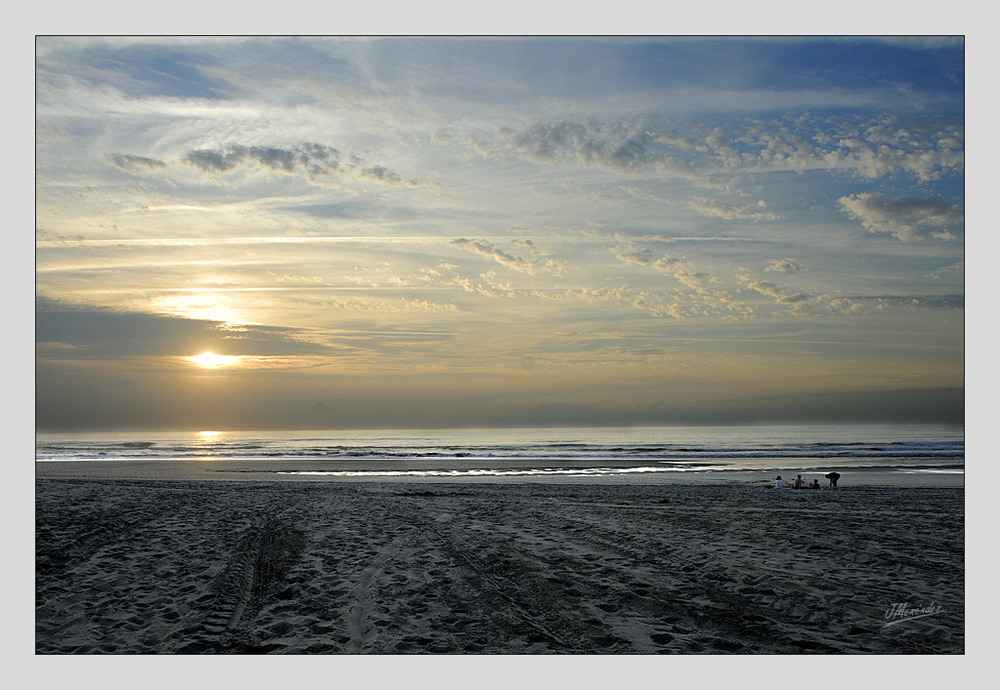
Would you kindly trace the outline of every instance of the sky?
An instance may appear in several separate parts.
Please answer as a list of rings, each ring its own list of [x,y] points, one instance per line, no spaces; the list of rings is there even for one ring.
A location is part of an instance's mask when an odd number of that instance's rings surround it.
[[[963,421],[965,362],[965,46],[962,37],[661,37],[132,38],[39,36],[35,42],[35,423],[38,430],[339,428],[875,421],[930,423]]]

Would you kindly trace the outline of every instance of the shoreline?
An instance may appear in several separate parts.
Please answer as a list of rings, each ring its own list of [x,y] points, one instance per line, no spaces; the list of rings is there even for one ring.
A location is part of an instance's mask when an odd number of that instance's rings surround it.
[[[823,491],[869,486],[924,488],[965,488],[965,468],[936,465],[915,465],[903,467],[875,467],[832,465],[824,470],[790,466],[785,459],[769,468],[735,469],[729,467],[710,469],[696,465],[670,467],[655,463],[612,463],[596,461],[566,463],[550,462],[495,462],[479,465],[461,461],[428,463],[423,461],[328,461],[304,459],[195,460],[172,460],[116,459],[112,460],[65,461],[53,460],[35,461],[35,479],[75,478],[85,479],[216,481],[462,483],[554,483],[666,485],[720,485],[727,484],[770,485],[778,474],[784,477],[787,486],[797,473],[808,483],[817,478]],[[835,468],[842,474],[839,488],[831,489],[823,474]]]

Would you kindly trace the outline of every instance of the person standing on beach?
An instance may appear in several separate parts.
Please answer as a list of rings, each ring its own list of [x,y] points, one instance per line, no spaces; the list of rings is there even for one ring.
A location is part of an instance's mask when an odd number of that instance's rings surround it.
[[[824,475],[829,481],[829,486],[833,488],[837,488],[837,483],[841,475],[834,471]]]

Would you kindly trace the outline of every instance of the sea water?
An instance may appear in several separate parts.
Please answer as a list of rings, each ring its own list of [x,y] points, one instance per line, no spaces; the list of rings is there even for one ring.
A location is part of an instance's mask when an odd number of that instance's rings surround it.
[[[36,434],[36,462],[69,461],[87,462],[161,460],[176,461],[238,461],[246,463],[247,471],[337,477],[383,477],[584,476],[756,470],[815,471],[877,469],[911,473],[964,473],[964,427],[957,425],[776,425],[772,426],[659,426],[616,428],[546,428],[500,429],[280,431],[236,431],[44,433]]]

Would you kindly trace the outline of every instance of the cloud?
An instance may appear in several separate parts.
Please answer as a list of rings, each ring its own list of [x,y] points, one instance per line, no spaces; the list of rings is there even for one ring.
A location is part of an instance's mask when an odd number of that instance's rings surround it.
[[[302,172],[309,176],[316,176],[332,174],[340,170],[340,153],[337,149],[320,144],[308,142],[291,148],[284,148],[264,146],[253,146],[247,147],[235,144],[213,149],[198,149],[190,151],[184,156],[184,161],[202,171],[217,173],[230,171],[242,165],[251,165],[255,163],[270,170],[288,173]]]
[[[949,229],[964,224],[964,204],[953,205],[941,199],[904,197],[888,198],[877,194],[863,193],[841,197],[838,201],[840,207],[858,221],[871,233],[886,233],[904,241],[933,237],[941,239],[954,239],[955,235]]]
[[[749,309],[737,301],[728,291],[714,287],[723,284],[722,279],[712,274],[692,270],[692,265],[689,259],[665,255],[658,258],[650,249],[637,247],[629,235],[618,233],[613,236],[619,245],[610,249],[620,261],[646,267],[650,267],[662,273],[670,275],[680,283],[695,292],[686,296],[696,303],[686,313],[676,300],[651,291],[636,291],[630,301],[631,306],[648,311],[651,316],[682,318],[699,314],[707,314],[709,309],[731,315],[735,312],[749,314]],[[639,239],[650,241],[671,240],[655,236],[645,236]]]
[[[697,198],[688,203],[688,207],[701,214],[730,220],[773,221],[778,219],[777,215],[766,210],[766,202],[761,200],[756,203],[742,206],[735,206],[712,200]]]
[[[448,243],[453,246],[491,259],[510,269],[531,275],[540,270],[556,275],[561,275],[566,265],[564,261],[553,259],[544,259],[549,253],[540,249],[530,240],[514,240],[513,245],[527,250],[532,259],[526,259],[520,256],[514,256],[486,240],[472,240],[464,238],[458,238]]]
[[[165,162],[155,159],[140,156],[125,154],[108,154],[107,158],[110,163],[116,167],[127,172],[134,173],[144,170],[154,170],[168,167]]]
[[[512,245],[526,250],[534,256],[543,256],[551,254],[538,248],[533,240],[529,239],[516,239],[511,241]]]
[[[662,293],[644,290],[636,290],[630,286],[624,285],[619,287],[601,287],[573,288],[563,291],[547,291],[535,290],[528,293],[535,297],[550,300],[564,301],[569,300],[581,300],[592,306],[600,302],[617,304],[646,312],[653,318],[669,318],[684,319],[697,313],[692,311],[686,312],[675,298]]]
[[[617,250],[615,253],[619,259],[627,263],[633,263],[642,266],[647,266],[654,262],[654,255],[652,251],[647,248],[632,248],[624,250]]]
[[[649,248],[636,246],[635,241],[662,242],[671,242],[671,238],[655,235],[640,236],[635,238],[624,233],[617,233],[613,235],[598,233],[591,231],[581,231],[581,233],[596,239],[614,239],[618,244],[617,248],[612,246],[611,250],[619,260],[641,266],[652,266],[658,270],[665,271],[668,267],[682,262],[682,260],[672,259],[668,257],[656,258],[656,254]]]
[[[659,136],[641,127],[618,124],[605,126],[585,125],[568,121],[538,123],[520,132],[504,127],[499,130],[500,137],[506,141],[510,151],[524,158],[550,164],[572,164],[587,167],[595,167],[611,172],[633,176],[646,175],[684,179],[703,187],[719,187],[723,185],[699,172],[688,159],[669,155],[666,144],[674,140]],[[492,156],[496,153],[483,151]]]
[[[801,269],[801,264],[798,260],[791,258],[785,258],[783,259],[773,259],[764,270],[767,272],[777,271],[778,272],[785,272],[795,276]]]
[[[263,356],[284,356],[329,353],[329,348],[307,341],[304,334],[295,329],[257,325],[233,325],[218,321],[194,319],[151,313],[132,312],[84,305],[71,304],[39,296],[36,300],[36,342],[44,352],[60,352],[59,358],[116,360],[154,356],[190,356],[209,349],[217,354]]]
[[[378,182],[392,186],[397,186],[403,183],[403,181],[399,174],[381,165],[360,168],[357,173],[357,177]]]
[[[652,265],[656,270],[666,273],[674,271],[680,267],[690,265],[686,259],[667,256],[663,256],[655,261]]]
[[[349,176],[393,187],[404,186],[415,187],[423,185],[422,181],[414,179],[405,179],[397,172],[381,164],[367,164],[361,157],[354,155],[345,157],[336,148],[312,142],[307,142],[287,148],[268,146],[246,146],[235,144],[215,148],[190,150],[183,156],[184,162],[205,173],[229,173],[240,167],[250,168],[256,166],[270,171],[302,176],[315,185],[320,178],[328,176]]]
[[[717,283],[721,282],[718,277],[702,272],[679,271],[673,275],[681,283],[695,290],[704,290],[707,284]]]
[[[951,273],[964,273],[965,267],[964,261],[960,261],[944,267],[938,270],[925,275],[925,277],[935,280],[939,280],[944,275]]]
[[[775,303],[789,307],[789,312],[794,315],[799,315],[829,313],[848,315],[863,312],[866,304],[874,304],[876,309],[882,309],[886,300],[881,297],[848,297],[838,294],[811,294],[782,287],[773,282],[753,280],[748,274],[742,274],[737,277],[748,288],[773,299]],[[786,259],[781,261],[795,261]]]
[[[964,170],[964,124],[946,119],[931,123],[911,123],[897,116],[882,116],[866,120],[831,118],[819,121],[804,116],[782,122],[751,122],[730,134],[719,127],[706,137],[718,163],[733,172],[777,170],[805,171],[810,170],[842,171],[864,179],[875,179],[898,173],[910,174],[923,184]]]
[[[753,281],[748,283],[749,288],[761,294],[774,298],[777,303],[784,304],[797,304],[810,300],[809,295],[780,287],[774,283],[766,281]]]
[[[463,238],[459,238],[451,241],[450,245],[491,259],[510,269],[529,274],[533,274],[538,262],[534,260],[527,260],[521,257],[516,257],[506,252],[485,240],[471,240]]]
[[[458,312],[457,306],[450,303],[437,303],[421,299],[411,299],[403,298],[391,301],[377,300],[370,300],[362,298],[333,298],[314,302],[313,305],[323,307],[370,314],[380,314],[414,312]]]
[[[474,148],[484,157],[495,158],[508,154],[552,165],[572,165],[597,168],[620,175],[686,179],[699,187],[725,189],[731,184],[715,173],[745,174],[754,172],[828,170],[871,180],[903,172],[924,183],[964,172],[964,124],[946,118],[932,122],[910,122],[896,115],[871,118],[815,118],[805,115],[766,122],[750,121],[737,125],[707,129],[695,124],[685,136],[665,130],[643,118],[605,122],[541,121],[520,130],[502,127],[496,131],[501,143],[491,148],[487,142],[474,140]],[[691,207],[703,213],[729,219],[777,220],[777,216],[760,206],[733,206],[698,199]]]

